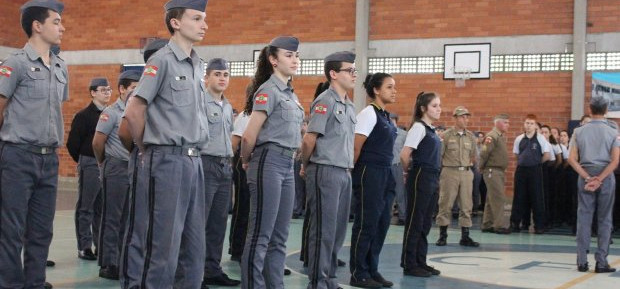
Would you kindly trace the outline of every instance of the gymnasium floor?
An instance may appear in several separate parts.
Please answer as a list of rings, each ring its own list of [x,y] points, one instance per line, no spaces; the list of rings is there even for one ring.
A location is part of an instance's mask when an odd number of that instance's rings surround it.
[[[399,264],[403,232],[403,226],[391,226],[381,257],[380,271],[385,278],[394,282],[394,288],[596,288],[619,288],[620,272],[609,274],[581,273],[576,270],[575,261],[576,260],[574,236],[552,235],[536,235],[528,233],[519,233],[508,235],[482,234],[479,229],[472,230],[472,237],[481,244],[481,248],[463,248],[458,245],[460,232],[454,223],[449,233],[448,246],[440,247],[433,245],[437,238],[437,229],[433,228],[429,237],[429,263],[443,272],[439,277],[424,278],[404,277]],[[69,189],[59,190],[53,240],[50,251],[50,259],[56,261],[56,266],[47,270],[47,280],[53,284],[55,288],[120,288],[118,281],[110,281],[98,277],[98,268],[95,261],[85,261],[77,258],[73,216],[74,216],[75,192]],[[293,275],[284,277],[286,288],[305,288],[308,281],[299,258],[302,221],[294,218],[291,222],[286,265],[293,271]],[[240,278],[239,264],[229,260],[229,256],[224,254],[222,265],[231,278]],[[613,267],[620,268],[620,238],[614,238],[615,243],[610,249],[609,262]],[[343,288],[353,288],[348,285],[349,276],[348,267],[342,267],[338,273],[340,282]],[[348,263],[350,230],[350,225],[345,246],[341,251],[340,258]],[[588,260],[592,269],[595,262],[591,253]],[[479,224],[481,218],[475,218],[474,223]],[[597,245],[593,238],[592,249]],[[228,244],[223,247],[227,250]]]

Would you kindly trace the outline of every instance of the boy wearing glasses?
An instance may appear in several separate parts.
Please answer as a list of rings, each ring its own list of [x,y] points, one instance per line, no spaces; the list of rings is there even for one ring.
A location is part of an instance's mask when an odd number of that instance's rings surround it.
[[[112,91],[106,78],[95,78],[91,80],[89,89],[92,100],[88,106],[77,113],[72,122],[66,146],[73,160],[78,163],[78,200],[76,206],[75,217],[78,251],[78,258],[86,260],[97,260],[96,254],[91,250],[94,242],[96,252],[101,216],[101,186],[99,178],[99,168],[92,147],[92,143],[98,121],[101,113],[110,99]]]

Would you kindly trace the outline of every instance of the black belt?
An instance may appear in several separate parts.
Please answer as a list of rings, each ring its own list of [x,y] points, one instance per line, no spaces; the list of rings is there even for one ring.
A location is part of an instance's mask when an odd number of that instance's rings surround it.
[[[283,147],[278,145],[274,143],[266,143],[256,147],[259,148],[265,148],[270,150],[281,154],[282,155],[290,157],[294,157],[297,150],[298,149]]]
[[[206,159],[212,162],[222,164],[231,164],[231,157],[225,157],[206,155],[202,155],[201,157]]]
[[[57,147],[45,146],[41,146],[29,144],[21,144],[17,143],[5,142],[1,141],[0,143],[16,147],[33,153],[44,155],[52,154],[56,152]]]
[[[200,149],[193,147],[172,146],[156,145],[150,145],[146,148],[149,149],[153,149],[153,150],[171,154],[181,155],[195,157],[200,157]]]

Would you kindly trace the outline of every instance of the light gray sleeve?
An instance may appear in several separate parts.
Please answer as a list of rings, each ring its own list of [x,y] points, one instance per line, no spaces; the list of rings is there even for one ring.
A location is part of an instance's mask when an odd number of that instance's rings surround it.
[[[321,135],[325,134],[326,126],[330,115],[333,114],[334,109],[334,104],[324,99],[319,99],[318,101],[314,102],[311,108],[311,112],[310,119],[307,130],[309,132],[316,133]]]
[[[134,94],[144,99],[147,103],[151,103],[158,93],[161,86],[166,75],[166,71],[165,60],[161,57],[151,57],[146,65],[143,73],[138,85],[135,90]]]
[[[108,107],[101,113],[96,127],[96,131],[104,134],[108,136],[113,132],[116,122],[117,124],[118,118],[118,114],[112,111],[111,107]]]
[[[267,87],[269,88],[260,88],[255,94],[254,98],[253,111],[264,111],[269,117],[274,110],[277,103],[277,95],[274,93],[273,88]]]

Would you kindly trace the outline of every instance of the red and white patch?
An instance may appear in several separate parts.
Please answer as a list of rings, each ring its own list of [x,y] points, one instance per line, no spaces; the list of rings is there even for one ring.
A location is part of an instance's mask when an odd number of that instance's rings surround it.
[[[154,65],[149,65],[144,68],[144,70],[143,75],[148,76],[156,76],[158,69],[158,67]]]
[[[102,113],[100,116],[99,120],[103,122],[107,122],[109,119],[109,115]]]
[[[7,78],[11,76],[13,68],[12,68],[8,66],[0,66],[0,76],[2,76],[7,77]]]
[[[268,99],[268,94],[258,94],[255,98],[255,104],[257,104],[262,105],[267,103]]]
[[[327,105],[321,104],[319,104],[315,106],[314,112],[320,114],[326,114],[328,108]]]

